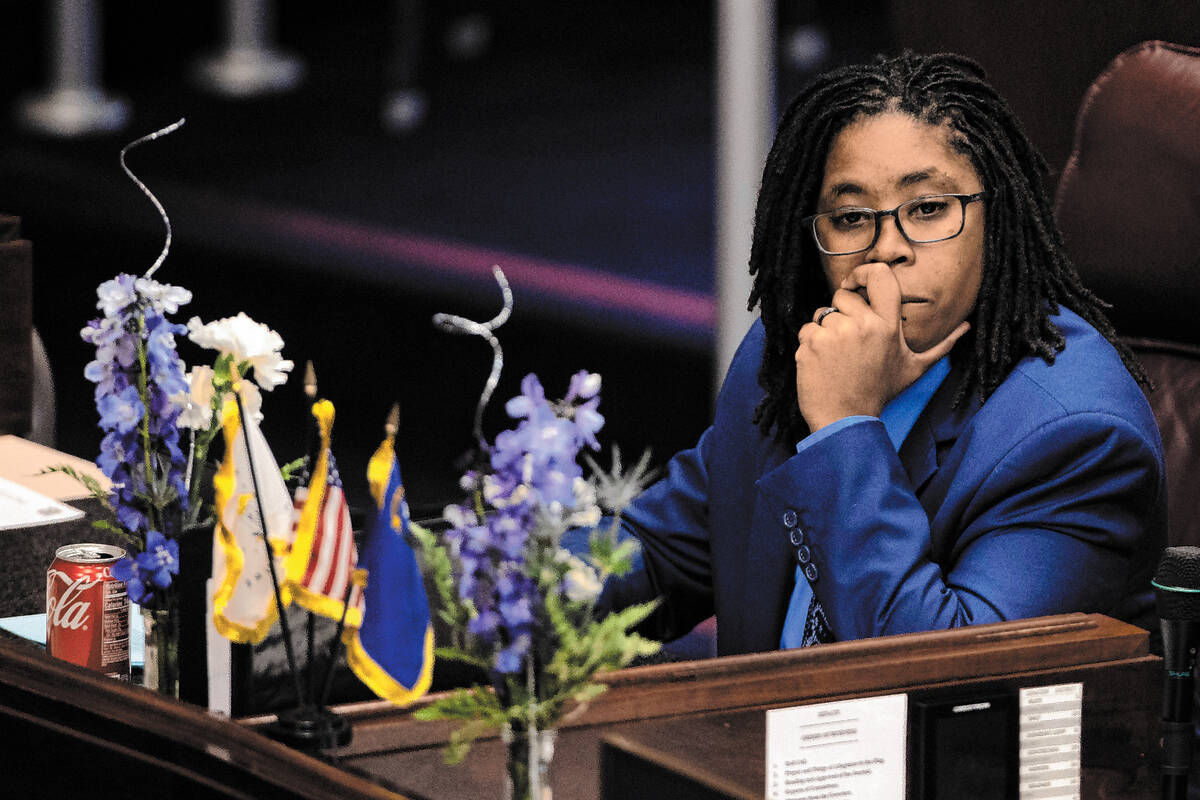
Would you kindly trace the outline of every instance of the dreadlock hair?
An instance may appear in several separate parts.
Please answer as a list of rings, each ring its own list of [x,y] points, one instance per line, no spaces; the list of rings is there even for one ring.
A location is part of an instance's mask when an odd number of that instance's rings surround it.
[[[794,356],[799,328],[810,320],[816,307],[829,304],[831,296],[815,244],[800,218],[815,213],[827,155],[835,137],[853,121],[890,111],[902,112],[929,124],[947,126],[953,146],[968,157],[987,191],[982,281],[969,332],[955,345],[956,359],[965,355],[965,373],[954,400],[957,406],[974,391],[986,400],[1021,358],[1033,354],[1051,364],[1066,342],[1049,318],[1060,304],[1072,309],[1114,344],[1132,375],[1145,387],[1149,382],[1130,350],[1120,343],[1104,312],[1107,305],[1084,287],[1065,252],[1045,187],[1048,167],[1008,105],[984,79],[983,68],[968,58],[950,54],[920,56],[907,51],[894,59],[878,55],[872,63],[838,68],[819,77],[786,108],[766,162],[757,206],[749,268],[754,278],[748,308],[760,305],[766,343],[757,380],[766,392],[753,417],[764,436],[774,428],[777,440],[794,443],[809,431],[798,407]]]

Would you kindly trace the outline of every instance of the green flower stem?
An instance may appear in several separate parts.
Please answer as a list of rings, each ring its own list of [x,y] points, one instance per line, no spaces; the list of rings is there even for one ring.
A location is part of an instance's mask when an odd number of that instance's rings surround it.
[[[172,585],[160,595],[160,605],[142,608],[147,642],[144,680],[147,686],[164,695],[177,698],[179,694],[179,655],[178,650],[180,629],[178,595],[176,587]]]
[[[193,432],[194,451],[193,456],[193,470],[189,487],[188,520],[190,525],[198,524],[201,520],[201,510],[200,495],[204,480],[208,452],[214,438],[219,429],[219,424],[215,422],[209,429],[203,432]]]
[[[138,375],[138,387],[139,397],[143,405],[143,414],[140,426],[144,460],[145,482],[148,488],[153,488],[150,433],[149,428],[150,405],[148,396],[147,377],[147,356],[145,340],[145,321],[144,314],[138,312],[137,319],[138,326],[137,353],[139,366]],[[155,498],[152,494],[148,510],[150,519],[150,528],[162,531],[161,507],[159,505],[160,498]]]
[[[486,520],[486,511],[484,504],[482,491],[474,491],[474,510],[480,520]]]

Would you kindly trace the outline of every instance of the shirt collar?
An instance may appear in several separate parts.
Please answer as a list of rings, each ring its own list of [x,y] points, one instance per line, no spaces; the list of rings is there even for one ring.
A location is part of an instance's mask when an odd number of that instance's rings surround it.
[[[880,418],[895,449],[899,451],[904,440],[936,391],[950,372],[949,356],[943,356],[916,381],[887,403],[880,414]]]

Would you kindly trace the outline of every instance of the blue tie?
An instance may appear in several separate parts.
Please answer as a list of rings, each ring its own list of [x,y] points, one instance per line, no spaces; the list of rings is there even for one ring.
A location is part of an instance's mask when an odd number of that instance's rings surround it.
[[[806,647],[813,644],[832,643],[835,639],[830,629],[820,602],[814,595],[810,601],[805,620],[801,647]],[[796,580],[803,580],[802,576],[798,576]]]

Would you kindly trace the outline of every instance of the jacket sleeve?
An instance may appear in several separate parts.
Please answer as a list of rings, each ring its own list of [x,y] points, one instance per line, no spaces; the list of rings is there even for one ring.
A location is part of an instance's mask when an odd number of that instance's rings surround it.
[[[622,517],[622,533],[637,537],[641,543],[640,559],[632,573],[622,578],[608,580],[598,603],[601,608],[615,609],[657,598],[664,601],[640,631],[665,642],[684,635],[714,612],[714,576],[710,543],[713,525],[710,502],[712,467],[718,450],[731,439],[728,424],[722,429],[721,419],[737,419],[752,436],[758,431],[750,422],[759,395],[756,379],[764,336],[761,322],[755,322],[735,353],[717,400],[717,421],[703,433],[694,447],[679,453],[668,463],[665,476],[641,494]]]
[[[997,429],[994,441],[969,443],[968,456],[958,467],[931,523],[880,423],[852,425],[784,463],[762,479],[764,494],[781,509],[791,507],[799,513],[813,567],[808,578],[839,640],[945,628],[1072,611],[1111,611],[1127,581],[1134,550],[1141,544],[1161,502],[1161,465],[1152,442],[1127,421],[1106,412],[1065,414],[1008,439]]]
[[[601,610],[613,610],[658,598],[664,601],[653,615],[638,631],[665,641],[687,634],[697,623],[713,614],[709,549],[707,456],[712,432],[711,428],[703,434],[695,447],[678,453],[668,464],[666,475],[644,491],[621,517],[621,535],[637,537],[641,550],[630,575],[607,580],[598,604]],[[572,542],[570,549],[578,549],[579,545]]]

